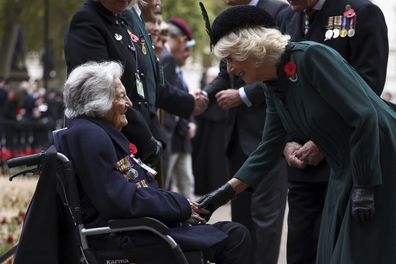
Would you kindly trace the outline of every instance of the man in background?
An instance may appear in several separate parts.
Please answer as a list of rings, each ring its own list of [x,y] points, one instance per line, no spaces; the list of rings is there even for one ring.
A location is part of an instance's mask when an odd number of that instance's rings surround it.
[[[204,89],[208,95],[210,103],[217,103],[221,108],[229,110],[226,126],[226,154],[228,162],[230,177],[236,173],[247,158],[255,149],[261,140],[265,120],[266,104],[262,84],[258,83],[247,85],[241,78],[227,73],[227,66],[225,62],[220,62],[220,72],[216,79]],[[276,264],[278,259],[282,231],[283,219],[287,193],[287,184],[286,163],[280,155],[278,164],[271,172],[272,176],[261,182],[254,192],[245,192],[240,194],[237,199],[231,201],[231,208],[232,220],[241,223],[247,227],[251,233],[255,252],[254,263],[271,264]],[[262,8],[276,17],[283,8],[287,8],[287,4],[271,0],[224,0],[229,5],[237,5],[248,4]],[[269,8],[265,7],[270,4]]]
[[[169,158],[164,158],[164,166],[166,169],[166,174],[165,189],[171,189],[171,185],[174,179],[179,192],[189,199],[193,199],[194,191],[194,178],[192,172],[192,159],[191,155],[192,149],[192,139],[195,135],[196,126],[193,118],[185,118],[164,112],[163,124],[167,140],[169,140],[169,148],[167,152]],[[187,93],[190,91],[183,75],[182,67],[185,65],[186,61],[192,54],[192,48],[195,44],[195,40],[192,37],[192,33],[190,28],[184,19],[180,18],[171,18],[168,22],[168,36],[165,48],[160,57],[160,62],[164,70],[164,77],[168,84]]]

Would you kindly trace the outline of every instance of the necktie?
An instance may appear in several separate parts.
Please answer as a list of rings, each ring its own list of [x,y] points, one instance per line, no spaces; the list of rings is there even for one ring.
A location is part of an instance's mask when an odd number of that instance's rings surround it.
[[[304,21],[304,37],[306,37],[309,30],[310,26],[311,25],[318,10],[314,9],[306,9],[304,12],[305,16]]]
[[[185,80],[184,81],[183,73],[180,69],[177,73],[179,80],[182,85],[184,90],[187,92],[189,91],[188,86]]]

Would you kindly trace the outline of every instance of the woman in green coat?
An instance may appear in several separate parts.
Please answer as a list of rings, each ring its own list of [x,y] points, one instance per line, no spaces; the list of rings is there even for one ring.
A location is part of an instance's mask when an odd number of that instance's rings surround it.
[[[262,80],[266,85],[267,107],[266,120],[262,141],[233,178],[220,188],[204,196],[199,200],[200,206],[208,210],[208,217],[215,210],[242,191],[254,188],[271,169],[281,154],[289,136],[303,140],[311,139],[319,148],[332,169],[321,225],[317,259],[317,263],[349,264],[354,263],[396,263],[396,113],[376,95],[359,75],[335,50],[320,44],[307,41],[297,43],[289,42],[289,36],[283,35],[273,27],[273,20],[265,11],[248,6],[235,6],[224,11],[214,21],[210,34],[215,56],[226,60],[229,73],[239,75],[245,82],[250,83]],[[297,152],[295,158],[303,167],[308,161]]]

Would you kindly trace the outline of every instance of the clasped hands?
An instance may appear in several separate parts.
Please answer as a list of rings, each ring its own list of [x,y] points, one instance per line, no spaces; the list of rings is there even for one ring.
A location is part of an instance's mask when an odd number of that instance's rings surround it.
[[[229,109],[238,106],[242,104],[242,101],[240,97],[239,92],[237,89],[228,89],[220,91],[216,95],[216,100],[219,106],[224,109]],[[195,102],[195,103],[193,111],[193,115],[199,115],[203,113],[206,109],[208,105],[209,100],[205,93],[200,90],[190,93],[194,96]]]
[[[215,95],[217,103],[221,108],[226,110],[237,106],[241,105],[243,102],[240,96],[238,89],[227,89],[219,92]]]
[[[288,142],[285,147],[283,153],[286,160],[289,166],[302,169],[309,165],[316,166],[322,161],[324,157],[317,146],[311,141],[307,141],[304,145],[302,145],[296,142]]]
[[[285,147],[283,153],[287,162],[289,166],[299,168],[304,168],[308,165],[316,166],[322,161],[324,157],[316,145],[311,141],[309,141],[302,145],[296,142],[288,142]],[[374,187],[354,187],[351,192],[350,202],[351,204],[351,214],[354,220],[359,223],[363,223],[372,220],[374,216],[375,211],[374,194]]]
[[[206,110],[209,101],[207,96],[200,90],[195,90],[197,91],[191,92],[191,94],[194,98],[195,102],[192,114],[196,116],[201,114]]]
[[[205,223],[208,221],[215,210],[229,201],[235,197],[236,193],[231,185],[227,182],[222,186],[215,190],[203,196],[195,203],[190,203],[193,213],[191,215],[198,219],[202,219],[206,222],[201,221],[201,223]],[[197,216],[193,214],[199,214]]]

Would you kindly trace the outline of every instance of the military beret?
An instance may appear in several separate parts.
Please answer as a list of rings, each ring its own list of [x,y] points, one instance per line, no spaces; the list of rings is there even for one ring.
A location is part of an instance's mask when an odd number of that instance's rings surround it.
[[[238,30],[243,28],[247,28],[255,26],[261,26],[269,28],[277,27],[273,18],[269,13],[262,9],[254,6],[246,5],[238,5],[226,9],[216,17],[211,27],[210,34],[211,45],[215,45],[220,39],[230,33]]]
[[[168,23],[170,23],[174,25],[180,29],[187,38],[188,40],[192,40],[193,39],[192,32],[190,28],[184,19],[176,17],[172,18],[171,17],[168,21]]]

